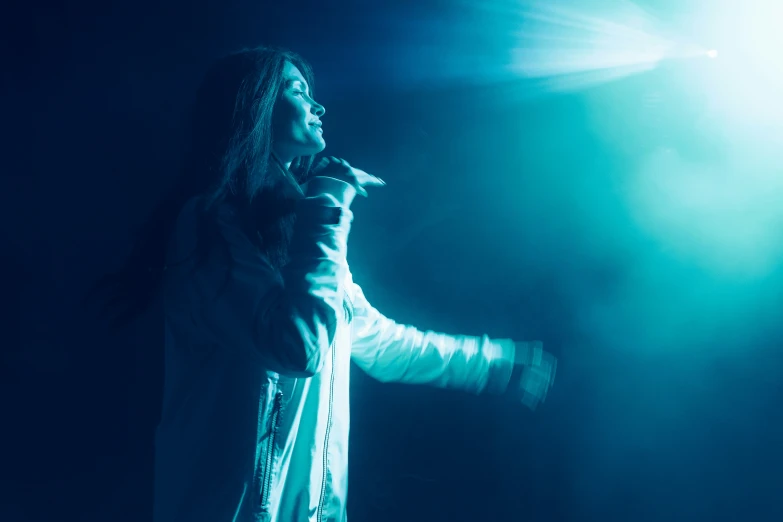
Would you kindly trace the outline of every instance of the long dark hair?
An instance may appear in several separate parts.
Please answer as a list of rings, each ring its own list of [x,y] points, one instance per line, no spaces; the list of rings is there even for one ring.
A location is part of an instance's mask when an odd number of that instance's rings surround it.
[[[288,170],[278,162],[272,151],[272,118],[275,103],[282,85],[285,62],[290,62],[298,68],[312,89],[313,77],[311,66],[296,54],[282,49],[260,47],[236,52],[217,61],[207,73],[200,87],[192,113],[190,143],[181,174],[172,188],[141,227],[133,250],[120,270],[102,277],[87,297],[102,296],[104,311],[115,327],[124,325],[145,311],[159,294],[166,264],[166,248],[181,208],[191,198],[202,196],[200,210],[199,250],[203,251],[217,230],[211,217],[219,206],[226,203],[233,205],[241,217],[245,231],[265,252],[274,265],[281,266],[287,261],[287,243],[294,218],[293,201],[302,194],[298,184],[306,178],[313,161],[312,157],[298,157]]]

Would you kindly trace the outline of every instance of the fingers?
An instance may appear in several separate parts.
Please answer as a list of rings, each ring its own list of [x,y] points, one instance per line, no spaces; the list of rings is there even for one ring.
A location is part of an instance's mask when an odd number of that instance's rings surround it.
[[[368,195],[365,187],[376,187],[385,186],[385,181],[362,170],[351,166],[346,160],[332,156],[328,157],[322,157],[314,166],[312,172],[314,176],[321,176],[332,177],[346,182],[350,184],[356,189],[358,194],[365,197]]]
[[[551,374],[550,378],[549,385],[550,390],[554,383],[557,371],[557,363],[558,363],[557,359],[553,355],[552,358]]]
[[[536,366],[526,366],[523,370],[519,383],[518,392],[518,398],[523,404],[532,410],[540,403],[544,402],[553,384],[556,370],[556,359],[550,356],[551,360],[547,359],[543,364]]]
[[[534,395],[526,394],[521,398],[521,403],[532,411],[535,411],[540,401]]]
[[[532,365],[540,364],[544,353],[543,348],[543,343],[540,341],[528,341],[524,342],[515,342],[515,364]]]
[[[330,159],[329,158],[323,157],[312,167],[313,172],[317,172],[322,170],[326,168],[330,163]]]
[[[382,179],[372,175],[360,169],[353,167],[350,168],[354,173],[357,179],[362,186],[384,186],[387,184]]]

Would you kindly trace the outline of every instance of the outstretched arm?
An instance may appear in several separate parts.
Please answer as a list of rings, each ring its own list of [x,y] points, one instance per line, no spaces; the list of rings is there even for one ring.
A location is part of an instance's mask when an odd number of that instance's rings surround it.
[[[411,326],[398,324],[384,316],[369,304],[359,286],[351,282],[354,298],[352,359],[365,371],[378,380],[431,385],[444,388],[453,388],[475,393],[508,393],[532,410],[544,400],[554,381],[557,363],[554,357],[543,350],[541,341],[517,342],[506,339],[492,339],[488,337],[456,336],[428,331],[423,332]]]
[[[359,367],[375,378],[383,382],[397,382],[432,385],[437,387],[461,389],[473,393],[503,393],[507,387],[513,371],[516,350],[514,342],[509,340],[495,340],[488,337],[456,336],[420,330],[411,326],[399,324],[381,314],[367,301],[360,287],[353,283],[354,303],[352,357]]]

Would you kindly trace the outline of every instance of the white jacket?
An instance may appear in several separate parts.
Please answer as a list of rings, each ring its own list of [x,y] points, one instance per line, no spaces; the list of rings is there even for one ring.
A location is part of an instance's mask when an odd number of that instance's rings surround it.
[[[240,229],[238,218],[228,206],[220,209],[219,227],[228,244],[230,256],[214,254],[201,264],[191,257],[196,237],[195,200],[183,208],[169,250],[170,263],[164,283],[166,330],[165,384],[162,417],[156,433],[154,522],[345,522],[348,462],[350,361],[377,379],[460,389],[475,393],[504,391],[512,372],[515,346],[511,341],[423,332],[385,318],[367,302],[359,286],[354,284],[346,262],[347,242],[352,216],[349,206],[356,192],[350,185],[330,178],[314,178],[304,199],[298,202],[296,227],[290,248],[291,260],[279,274]]]

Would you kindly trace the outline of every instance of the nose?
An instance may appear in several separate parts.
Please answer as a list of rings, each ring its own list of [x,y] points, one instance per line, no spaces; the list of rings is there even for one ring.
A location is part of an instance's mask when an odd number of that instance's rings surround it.
[[[314,100],[312,100],[311,111],[314,114],[319,118],[324,115],[325,111],[325,110],[324,106],[323,106]]]

